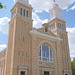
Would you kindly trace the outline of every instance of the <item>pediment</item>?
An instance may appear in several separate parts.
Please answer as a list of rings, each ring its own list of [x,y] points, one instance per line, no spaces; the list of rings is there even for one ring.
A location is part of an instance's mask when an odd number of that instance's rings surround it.
[[[37,29],[37,31],[44,34],[49,35],[53,37],[57,37],[56,36],[52,31],[48,30],[48,32],[46,32],[45,33],[44,28],[39,28],[41,29]]]

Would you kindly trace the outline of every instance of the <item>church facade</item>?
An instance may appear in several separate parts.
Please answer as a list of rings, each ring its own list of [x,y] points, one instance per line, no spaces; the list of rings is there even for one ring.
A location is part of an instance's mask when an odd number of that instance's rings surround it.
[[[55,2],[54,4],[52,8],[52,9],[49,10],[50,14],[50,19],[48,23],[45,23],[41,26],[43,27],[38,29],[34,28],[33,28],[32,11],[32,6],[30,5],[28,0],[15,0],[15,4],[14,6],[11,10],[11,19],[9,23],[9,28],[8,39],[7,48],[1,52],[0,53],[0,75],[72,75],[71,70],[70,58],[69,49],[67,33],[66,28],[66,23],[62,18],[61,13],[61,9]]]

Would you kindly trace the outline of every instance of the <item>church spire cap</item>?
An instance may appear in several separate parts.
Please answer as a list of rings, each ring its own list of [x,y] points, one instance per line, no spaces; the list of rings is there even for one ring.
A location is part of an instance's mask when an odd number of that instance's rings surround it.
[[[53,0],[54,3],[52,7],[49,11],[50,15],[50,21],[56,18],[61,19],[59,20],[63,20],[62,17],[61,13],[61,9],[55,0]]]
[[[53,3],[53,7],[59,7],[59,6],[56,2],[56,0],[53,0],[54,4]]]
[[[29,0],[15,0],[15,3],[19,1],[20,2],[29,3]]]
[[[52,1],[57,2],[55,0]]]
[[[29,4],[29,0],[15,0],[15,4],[18,2],[24,5],[28,6],[32,8],[33,7]]]

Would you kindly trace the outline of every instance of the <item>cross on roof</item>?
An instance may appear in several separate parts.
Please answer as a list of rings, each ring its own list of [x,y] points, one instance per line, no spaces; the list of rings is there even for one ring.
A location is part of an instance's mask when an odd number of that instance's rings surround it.
[[[55,0],[52,1],[57,2]]]

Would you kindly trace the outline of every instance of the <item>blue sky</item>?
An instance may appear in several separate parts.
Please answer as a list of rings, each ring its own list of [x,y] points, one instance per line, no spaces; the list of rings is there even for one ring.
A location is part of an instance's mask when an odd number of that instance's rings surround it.
[[[56,0],[57,4],[58,3],[62,10],[62,16],[63,18],[66,22],[66,29],[67,27],[69,41],[70,49],[71,58],[74,58],[75,56],[75,0],[65,0],[67,1],[63,0],[64,1],[60,0]],[[29,0],[31,5],[32,5],[33,9],[33,15],[32,13],[34,22],[33,25],[34,27],[38,27],[42,25],[44,23],[48,21],[49,18],[50,20],[50,13],[49,15],[48,10],[52,7],[53,1],[51,0]],[[7,44],[8,30],[8,25],[9,27],[8,23],[10,19],[11,14],[10,11],[11,9],[14,5],[14,0],[0,0],[0,3],[1,1],[3,5],[7,7],[7,9],[0,9],[0,51],[5,48]],[[41,5],[40,7],[40,3],[42,3]]]

